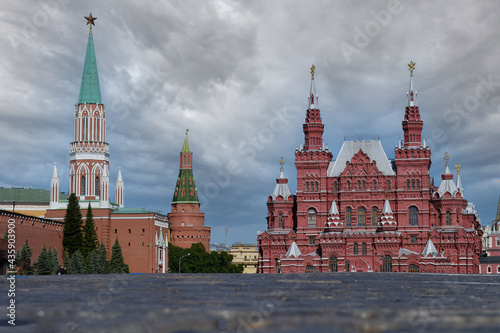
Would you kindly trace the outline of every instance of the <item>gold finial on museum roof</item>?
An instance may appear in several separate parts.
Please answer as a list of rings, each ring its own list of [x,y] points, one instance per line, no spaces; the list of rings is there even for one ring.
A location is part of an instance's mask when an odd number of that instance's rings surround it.
[[[444,159],[446,161],[446,165],[448,165],[449,157],[449,156],[448,152],[445,152]]]
[[[96,26],[95,25],[94,21],[98,18],[97,17],[93,17],[91,13],[90,13],[88,17],[84,17],[87,21],[86,25],[90,25],[90,34],[92,34],[92,25]]]
[[[457,170],[457,174],[459,174],[461,166],[461,165],[457,163],[455,166],[456,170]]]
[[[410,76],[413,77],[413,72],[415,69],[415,65],[416,65],[412,60],[408,65],[410,72]]]
[[[311,68],[311,72],[310,72],[312,76],[312,80],[314,80],[315,68],[314,63]]]
[[[282,167],[285,163],[284,159],[282,156],[280,159],[280,164]]]

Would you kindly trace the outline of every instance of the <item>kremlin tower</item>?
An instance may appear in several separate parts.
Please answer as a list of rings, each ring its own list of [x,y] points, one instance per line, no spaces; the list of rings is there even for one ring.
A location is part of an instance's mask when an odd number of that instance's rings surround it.
[[[184,248],[189,248],[192,244],[201,242],[209,252],[210,238],[210,227],[204,227],[204,213],[200,213],[200,203],[198,197],[198,191],[196,187],[192,166],[192,157],[193,153],[190,150],[188,139],[188,131],[187,129],[180,156],[180,168],[176,183],[171,206],[172,211],[168,214],[171,230],[171,241],[173,245]]]

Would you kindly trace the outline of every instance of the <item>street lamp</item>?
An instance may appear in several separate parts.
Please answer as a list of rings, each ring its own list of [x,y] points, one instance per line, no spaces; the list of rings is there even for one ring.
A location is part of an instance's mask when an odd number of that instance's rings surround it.
[[[181,273],[181,262],[182,258],[183,258],[190,255],[190,253],[187,253],[187,254],[180,257],[179,262],[179,273]]]

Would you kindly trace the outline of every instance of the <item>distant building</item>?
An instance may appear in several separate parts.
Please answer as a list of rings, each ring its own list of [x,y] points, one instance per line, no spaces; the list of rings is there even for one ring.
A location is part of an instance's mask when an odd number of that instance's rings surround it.
[[[237,243],[232,245],[231,249],[229,252],[229,254],[233,255],[233,259],[232,263],[236,265],[242,264],[244,269],[243,273],[257,273],[258,261],[258,252],[256,248],[255,244],[249,244]]]
[[[47,209],[49,208],[50,198],[51,194],[49,190],[28,188],[16,188],[14,187],[10,188],[0,187],[0,209],[37,217],[44,217]],[[58,196],[63,200],[67,200],[67,194],[61,191]]]
[[[295,164],[297,171],[297,191],[295,196],[291,191],[284,173],[283,161],[275,189],[267,200],[268,214],[266,231],[258,234],[257,239],[259,252],[259,273],[326,272],[425,272],[448,273],[478,273],[482,231],[478,215],[473,204],[464,199],[464,193],[457,164],[456,182],[448,164],[448,153],[440,185],[436,187],[429,172],[431,163],[431,150],[422,136],[423,122],[420,115],[413,79],[414,64],[410,63],[411,72],[407,103],[402,124],[404,139],[394,148],[395,160],[389,160],[379,140],[358,139],[345,141],[335,160],[323,139],[324,126],[318,106],[318,96],[315,89],[313,65],[309,102],[303,129],[305,140],[295,152]]]
[[[480,262],[480,273],[485,274],[500,274],[500,196],[499,199],[497,209],[496,219],[491,223],[491,226],[484,226],[483,243],[484,251],[483,255],[479,258]]]
[[[187,131],[180,155],[180,168],[175,187],[171,207],[171,212],[167,214],[170,223],[171,235],[170,240],[173,245],[183,248],[190,248],[193,243],[202,243],[208,252],[210,249],[210,236],[211,228],[204,225],[204,214],[200,210],[200,203],[198,197],[198,190],[196,185],[192,167],[192,153],[190,150],[188,139],[188,133]]]

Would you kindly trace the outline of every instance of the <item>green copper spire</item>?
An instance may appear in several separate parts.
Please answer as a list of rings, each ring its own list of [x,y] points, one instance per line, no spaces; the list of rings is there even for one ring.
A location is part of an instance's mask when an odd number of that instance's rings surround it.
[[[92,30],[90,30],[89,34],[87,47],[85,61],[82,78],[78,104],[89,103],[93,103],[102,104],[96,60],[94,46]]]
[[[186,131],[186,134],[183,146],[181,152],[182,153],[189,153],[190,151],[190,149],[188,141],[188,130],[189,132],[188,128]]]
[[[192,153],[190,150],[188,140],[188,130],[186,130],[186,135],[182,149],[180,153],[180,169],[176,184],[173,198],[171,203],[199,203],[198,195],[192,168]]]

